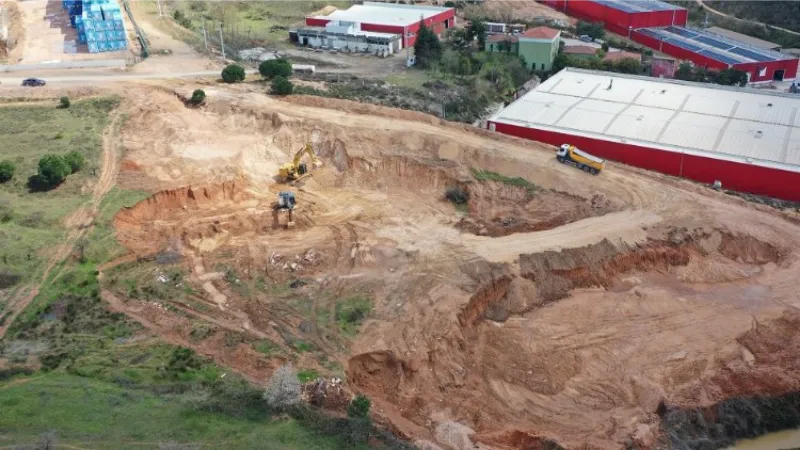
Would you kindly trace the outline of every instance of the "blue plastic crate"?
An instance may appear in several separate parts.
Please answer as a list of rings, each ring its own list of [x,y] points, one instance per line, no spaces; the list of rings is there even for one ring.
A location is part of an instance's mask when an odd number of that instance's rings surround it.
[[[115,20],[113,21],[114,29],[117,30],[124,30],[124,22],[121,20]]]
[[[89,42],[88,45],[88,51],[91,53],[95,53],[99,52],[99,48],[97,43],[91,42]]]

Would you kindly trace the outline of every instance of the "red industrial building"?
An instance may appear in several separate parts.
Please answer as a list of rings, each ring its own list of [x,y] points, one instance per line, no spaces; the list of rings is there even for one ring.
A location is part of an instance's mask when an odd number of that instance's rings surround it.
[[[692,61],[695,65],[717,70],[731,68],[745,72],[752,83],[789,80],[797,78],[798,64],[798,56],[757,48],[736,40],[704,30],[693,29],[677,26],[669,26],[662,28],[647,28],[634,30],[629,34],[632,39],[653,49],[683,60]]]
[[[652,27],[662,27],[674,25],[685,26],[687,22],[688,13],[686,9],[656,0],[545,0],[546,4],[568,15],[592,22],[602,22],[609,31],[625,36],[633,29]]]
[[[326,16],[317,16],[307,17],[305,21],[307,26],[324,27],[328,22],[335,21],[360,23],[362,31],[396,34],[401,35],[403,47],[413,46],[416,40],[416,34],[422,21],[437,34],[441,34],[444,30],[455,26],[455,9],[430,6],[365,2],[360,5],[354,5],[346,10],[337,10]]]
[[[546,4],[567,14],[593,22],[602,22],[605,28],[614,33],[624,36],[658,51],[683,60],[692,61],[695,65],[717,70],[732,68],[746,72],[752,83],[789,80],[797,78],[798,57],[758,47],[718,34],[703,30],[686,28],[688,13],[686,9],[656,0],[545,0]]]
[[[721,181],[724,188],[800,202],[800,104],[794,95],[680,81],[566,68],[488,119],[489,130],[555,145],[569,143],[603,158],[705,183]]]

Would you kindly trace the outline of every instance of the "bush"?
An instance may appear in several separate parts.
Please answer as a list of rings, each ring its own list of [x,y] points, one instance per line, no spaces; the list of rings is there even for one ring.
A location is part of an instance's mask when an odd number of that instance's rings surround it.
[[[281,77],[288,78],[292,73],[292,66],[290,62],[283,58],[279,58],[262,62],[259,66],[259,72],[265,79],[272,79],[276,77]]]
[[[70,101],[68,97],[64,96],[63,95],[60,99],[60,107],[65,109],[70,107]]]
[[[16,168],[15,164],[9,160],[0,161],[0,183],[3,183],[13,178]]]
[[[277,76],[273,79],[270,93],[276,95],[288,95],[292,94],[294,86],[289,80],[282,76]]]
[[[469,192],[459,187],[454,186],[447,188],[445,193],[445,197],[452,202],[456,204],[464,204],[468,203],[469,199]]]
[[[177,23],[183,27],[188,29],[192,29],[192,22],[183,12],[179,10],[175,10],[173,13],[173,18]]]
[[[68,164],[70,168],[72,173],[77,172],[83,168],[85,164],[85,160],[82,154],[77,151],[72,151],[64,155],[64,161]]]
[[[61,155],[47,154],[40,159],[38,163],[38,181],[47,187],[52,187],[62,183],[71,172],[71,167]]]
[[[221,74],[223,81],[227,83],[233,83],[245,80],[245,71],[243,67],[239,65],[235,64],[230,64],[224,68]]]
[[[183,347],[179,347],[174,349],[169,362],[168,361],[167,369],[172,372],[185,372],[190,369],[199,369],[201,365],[201,361],[197,356],[194,350]]]
[[[0,289],[5,289],[15,285],[20,281],[20,277],[17,275],[8,271],[0,270]]]
[[[191,104],[196,106],[199,105],[204,102],[206,96],[205,92],[201,89],[196,89],[192,94],[190,101]]]
[[[290,364],[287,364],[277,369],[270,378],[264,393],[264,399],[269,407],[275,410],[283,410],[289,407],[297,405],[301,402],[301,386]]]
[[[369,398],[363,395],[359,394],[352,400],[348,406],[347,411],[349,417],[357,419],[362,418],[369,418],[369,411],[371,406],[371,402]]]

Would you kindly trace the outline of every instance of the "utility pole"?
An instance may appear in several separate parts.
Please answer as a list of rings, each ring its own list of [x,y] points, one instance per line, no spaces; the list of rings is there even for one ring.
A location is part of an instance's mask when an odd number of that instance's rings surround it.
[[[159,17],[163,17],[162,7],[161,5],[161,1],[159,0],[157,0],[158,11],[159,13]]]
[[[205,19],[203,19],[202,26],[204,40],[204,44],[206,52],[208,52],[208,47],[207,34],[205,24]]]
[[[219,29],[221,45],[222,55],[224,61],[226,58],[224,45],[223,34],[223,26],[222,22],[220,22]]]

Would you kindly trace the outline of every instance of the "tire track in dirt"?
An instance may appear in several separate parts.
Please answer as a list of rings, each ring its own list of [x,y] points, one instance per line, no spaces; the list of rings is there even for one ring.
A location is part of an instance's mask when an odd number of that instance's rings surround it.
[[[87,235],[99,210],[100,203],[113,186],[118,172],[118,162],[121,155],[120,142],[118,138],[119,127],[123,118],[118,107],[109,115],[109,122],[102,135],[102,143],[103,147],[101,173],[93,191],[92,198],[89,205],[82,206],[66,219],[67,231],[63,243],[56,247],[54,252],[48,260],[39,282],[34,287],[26,296],[16,300],[12,299],[8,302],[10,314],[6,318],[5,324],[0,327],[0,339],[2,339],[10,326],[14,321],[27,307],[38,294],[41,286],[50,278],[53,269],[68,258],[78,240]],[[64,267],[51,277],[54,279],[63,273]]]

